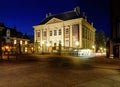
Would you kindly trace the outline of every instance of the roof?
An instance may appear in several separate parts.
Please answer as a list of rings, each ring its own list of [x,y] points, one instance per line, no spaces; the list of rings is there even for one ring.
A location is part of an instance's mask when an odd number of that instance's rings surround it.
[[[83,17],[76,11],[70,11],[68,12],[67,12],[59,14],[52,15],[47,17],[42,21],[41,20],[41,24],[40,22],[39,25],[47,23],[50,19],[55,18],[57,18],[63,20],[63,21],[68,20],[79,18]]]
[[[17,29],[15,28],[11,28],[4,26],[4,29],[2,31],[2,36],[6,36],[6,32],[8,28],[10,31],[10,37],[13,37],[25,39],[29,39],[30,38],[26,35],[28,34],[24,34],[21,32],[17,31]]]

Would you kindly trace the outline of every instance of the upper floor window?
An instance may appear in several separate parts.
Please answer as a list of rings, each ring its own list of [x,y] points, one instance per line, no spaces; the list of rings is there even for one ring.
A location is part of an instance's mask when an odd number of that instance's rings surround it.
[[[58,35],[57,34],[57,30],[54,30],[54,36]]]
[[[59,35],[61,35],[61,29],[59,29]]]
[[[46,36],[46,31],[44,31],[43,34],[43,36]]]
[[[69,34],[69,29],[67,27],[65,32],[67,33],[65,34]]]
[[[37,36],[40,37],[40,32],[37,32]]]
[[[50,36],[52,36],[52,31],[50,31]]]
[[[20,42],[21,46],[22,44],[22,39]]]

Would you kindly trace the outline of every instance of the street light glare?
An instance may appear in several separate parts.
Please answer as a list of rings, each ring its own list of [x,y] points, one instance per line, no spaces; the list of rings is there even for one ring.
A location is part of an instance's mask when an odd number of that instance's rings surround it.
[[[77,47],[79,44],[79,42],[77,41],[75,43]]]

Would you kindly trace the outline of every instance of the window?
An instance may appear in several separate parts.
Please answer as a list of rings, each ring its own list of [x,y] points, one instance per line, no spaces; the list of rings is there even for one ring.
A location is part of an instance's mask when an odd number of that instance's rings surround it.
[[[37,32],[37,36],[40,37],[40,32]]]
[[[17,42],[17,40],[14,40],[14,44],[18,43]]]
[[[66,47],[70,46],[69,45],[69,40],[66,40]]]
[[[43,34],[43,36],[46,36],[46,31],[44,31]]]
[[[27,43],[29,42],[25,41],[25,45],[27,45]]]
[[[50,31],[50,36],[52,36],[52,31]]]
[[[59,29],[59,35],[61,35],[61,29]]]
[[[50,41],[50,45],[52,45],[52,41]]]
[[[61,40],[59,40],[59,44],[61,44]]]
[[[65,34],[69,34],[69,29],[67,28],[65,32],[67,33]]]
[[[22,39],[20,42],[21,46],[22,44]]]
[[[54,30],[54,36],[58,35],[57,34],[57,30]]]

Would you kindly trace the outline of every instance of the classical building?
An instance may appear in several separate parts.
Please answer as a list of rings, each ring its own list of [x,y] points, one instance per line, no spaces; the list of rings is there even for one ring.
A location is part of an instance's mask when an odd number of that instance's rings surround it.
[[[62,47],[73,48],[79,48],[88,49],[92,49],[93,46],[95,41],[95,33],[96,29],[93,27],[93,23],[89,23],[87,20],[87,18],[84,12],[81,16],[80,11],[80,9],[81,8],[77,7],[72,11],[70,11],[58,14],[50,14],[52,13],[46,14],[46,18],[37,25],[33,26],[34,30],[34,42],[38,43],[41,46],[38,48],[42,48],[44,46],[51,46],[49,47],[59,46],[60,43]]]

